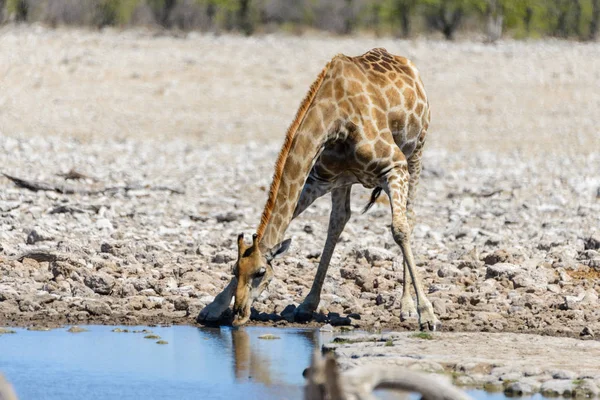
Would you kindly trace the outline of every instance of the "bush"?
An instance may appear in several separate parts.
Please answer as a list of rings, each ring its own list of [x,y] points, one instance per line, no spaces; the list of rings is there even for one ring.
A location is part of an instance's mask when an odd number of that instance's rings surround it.
[[[541,36],[550,35],[564,38],[595,39],[600,29],[600,0],[0,0],[0,22],[12,21],[31,22],[40,21],[50,25],[121,26],[143,25],[150,26],[160,26],[165,28],[238,31],[249,35],[258,30],[273,29],[300,32],[305,26],[339,34],[349,34],[358,30],[368,30],[377,33],[386,32],[407,37],[425,28],[442,32],[447,39],[452,39],[466,20],[471,24],[467,28],[487,31],[489,39],[494,40],[507,30],[515,37]]]

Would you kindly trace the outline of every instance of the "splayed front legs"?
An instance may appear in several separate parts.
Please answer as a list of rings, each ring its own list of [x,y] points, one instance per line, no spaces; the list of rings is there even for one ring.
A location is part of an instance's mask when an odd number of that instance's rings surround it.
[[[436,330],[440,323],[434,313],[431,303],[425,295],[416,267],[410,244],[410,240],[411,228],[407,218],[407,207],[408,183],[410,178],[406,164],[400,164],[390,172],[384,185],[384,189],[389,197],[392,210],[392,234],[396,242],[400,247],[403,253],[406,266],[405,271],[405,281],[403,299],[409,294],[407,282],[408,275],[413,284],[416,295],[417,305],[417,311],[419,315],[419,324],[421,329],[425,329]]]
[[[326,242],[321,257],[315,278],[310,291],[306,298],[296,311],[295,319],[298,321],[306,321],[312,319],[312,313],[317,309],[320,299],[320,295],[330,261],[339,238],[345,226],[351,215],[350,200],[351,186],[346,186],[332,190],[331,194],[332,200],[332,206]]]

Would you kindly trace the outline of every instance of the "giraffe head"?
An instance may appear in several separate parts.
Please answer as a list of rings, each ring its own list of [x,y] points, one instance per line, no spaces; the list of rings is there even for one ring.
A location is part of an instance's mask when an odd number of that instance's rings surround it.
[[[273,248],[263,253],[259,248],[257,234],[253,234],[253,241],[251,246],[247,246],[244,241],[244,237],[242,233],[238,237],[238,259],[234,267],[233,273],[237,279],[237,286],[234,294],[235,298],[233,311],[234,317],[233,326],[243,325],[250,318],[252,302],[261,294],[273,277],[273,269],[270,262],[277,256],[285,252],[289,247],[291,239],[288,239],[280,243]]]

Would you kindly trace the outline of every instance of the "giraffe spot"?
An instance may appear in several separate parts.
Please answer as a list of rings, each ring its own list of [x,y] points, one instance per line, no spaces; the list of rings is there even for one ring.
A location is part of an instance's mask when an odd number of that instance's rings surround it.
[[[388,127],[387,129],[383,130],[382,131],[379,136],[380,139],[387,143],[391,145],[395,144],[395,142],[393,136],[392,137],[391,132]]]
[[[360,93],[364,90],[363,89],[362,85],[357,81],[353,79],[347,81],[347,90],[350,95]]]
[[[341,100],[344,96],[345,91],[344,88],[344,82],[342,78],[337,78],[334,83],[334,90],[335,98],[337,101],[341,101]]]
[[[350,62],[346,64],[345,68],[346,76],[351,79],[354,79],[359,81],[363,79],[364,79],[364,66],[360,60],[358,60],[358,61],[355,59]]]
[[[391,72],[392,71],[392,67],[391,67],[390,63],[384,60],[383,60],[379,62],[379,65],[387,71]]]
[[[395,163],[400,164],[406,164],[406,158],[403,152],[401,151],[394,151],[392,155],[392,159]]]
[[[377,138],[378,134],[378,131],[376,127],[371,125],[367,125],[365,124],[363,131],[364,131],[364,135],[367,140],[371,141]]]
[[[329,78],[322,83],[321,90],[325,96],[334,97],[333,86],[332,82]]]
[[[370,62],[365,59],[361,57],[360,58],[356,58],[356,60],[361,69],[366,72],[367,71],[370,69]]]
[[[361,93],[361,94],[353,96],[350,101],[352,102],[354,110],[358,113],[360,114],[364,114],[368,112],[369,98],[363,93]]]
[[[405,114],[395,113],[390,113],[389,118],[388,126],[394,136],[400,135],[404,135],[406,125],[405,118]]]
[[[421,127],[418,118],[414,115],[416,114],[410,114],[408,118],[408,123],[409,127],[416,127],[420,129]]]
[[[403,87],[407,87],[412,88],[413,86],[413,81],[409,78],[404,75],[400,75],[397,81],[401,83],[400,86]]]
[[[371,146],[367,144],[364,144],[360,146],[355,150],[355,157],[357,161],[363,165],[368,163],[373,157],[373,150]]]
[[[276,213],[273,218],[273,223],[275,226],[279,226],[281,225],[283,220],[280,213]]]
[[[414,114],[410,114],[409,119],[408,117],[407,136],[407,140],[414,140],[417,138],[420,133],[422,129],[421,125],[418,120]]]
[[[389,79],[386,74],[373,73],[369,75],[369,81],[378,88],[380,92],[384,88],[390,84]]]
[[[372,53],[366,55],[365,59],[372,63],[374,63],[378,61],[379,59],[379,57],[378,57]]]
[[[375,123],[378,129],[384,129],[387,125],[387,121],[386,114],[378,109],[376,108],[372,108],[371,111],[371,116]]]
[[[290,156],[287,160],[285,170],[286,170],[286,174],[289,175],[292,180],[296,180],[299,176],[301,172],[301,166],[299,162],[292,156]]]
[[[397,77],[397,74],[394,72],[390,72],[388,75],[389,79],[393,81],[395,81]],[[391,66],[390,67],[391,69]]]
[[[424,101],[426,101],[426,96],[422,88],[422,86],[421,84],[417,84],[416,87],[417,94],[420,99]]]
[[[374,147],[375,151],[375,155],[380,158],[389,158],[391,154],[391,147],[387,142],[386,144],[383,140],[379,139],[375,144]]]
[[[313,104],[308,110],[305,115],[304,119],[303,119],[299,129],[308,131],[313,132],[320,127],[321,120],[318,109]]]
[[[354,109],[351,102],[347,100],[343,100],[339,105],[339,112],[342,118],[346,118],[354,112]]]
[[[280,181],[278,192],[279,193],[283,194],[284,196],[288,196],[289,194],[289,188],[287,179],[282,178]]]
[[[400,56],[394,56],[394,60],[399,64],[401,65],[405,65],[408,64],[408,59],[404,57]]]
[[[370,82],[367,86],[367,90],[369,94],[369,96],[372,102],[372,104],[382,110],[386,110],[388,108],[384,97],[381,92],[379,88],[371,83]]]
[[[407,65],[402,65],[404,66],[400,66],[400,70],[409,77],[412,78],[416,77],[415,76],[413,69],[411,68]]]
[[[401,103],[401,98],[399,92],[396,88],[392,87],[389,87],[385,92],[385,94],[391,107],[402,104]]]
[[[354,121],[350,121],[346,123],[346,128],[348,132],[348,137],[353,139],[359,134],[359,130],[357,125]]]
[[[415,104],[416,99],[415,97],[415,93],[412,89],[406,88],[404,91],[404,96],[406,108],[409,110],[412,110]]]
[[[424,108],[424,107],[423,103],[418,103],[416,107],[415,108],[415,113],[419,116],[421,116],[423,112]]]
[[[373,63],[372,66],[373,70],[374,70],[381,73],[385,73],[387,71],[378,63]]]

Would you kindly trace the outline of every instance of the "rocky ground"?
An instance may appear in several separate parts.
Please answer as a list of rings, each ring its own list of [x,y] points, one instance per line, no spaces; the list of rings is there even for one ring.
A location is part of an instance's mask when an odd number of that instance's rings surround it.
[[[0,325],[44,325],[66,323],[193,323],[199,312],[230,281],[236,234],[255,230],[284,131],[306,89],[329,57],[338,52],[357,55],[376,45],[412,58],[421,69],[433,110],[431,131],[417,203],[413,248],[428,294],[446,331],[533,332],[591,338],[600,332],[600,146],[599,121],[600,45],[559,42],[503,42],[495,46],[415,40],[266,37],[250,38],[192,35],[176,38],[138,31],[120,33],[10,27],[0,30],[0,173],[34,182],[37,192],[0,176]],[[352,202],[354,212],[331,263],[319,310],[324,320],[370,329],[415,328],[416,321],[400,322],[401,267],[400,253],[389,232],[390,208],[383,199],[366,214],[359,214],[370,193],[357,187]],[[256,304],[255,323],[289,324],[278,315],[289,306],[299,304],[308,292],[327,229],[329,201],[323,197],[288,229],[293,242],[289,255],[276,263],[274,280]]]

